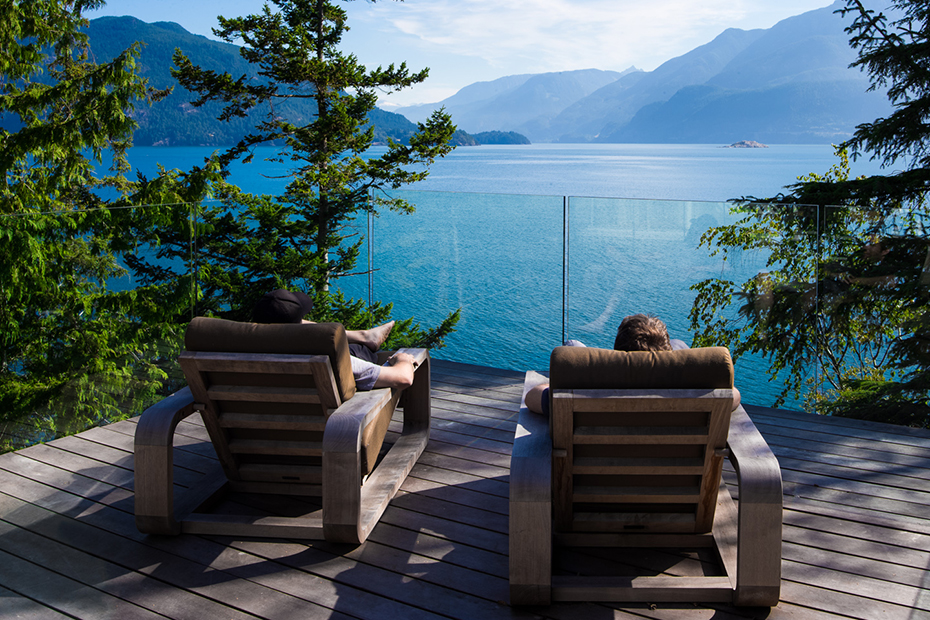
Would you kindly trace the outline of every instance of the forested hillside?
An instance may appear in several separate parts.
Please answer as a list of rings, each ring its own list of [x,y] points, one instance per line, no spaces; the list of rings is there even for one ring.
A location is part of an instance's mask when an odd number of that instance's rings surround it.
[[[141,146],[226,146],[237,143],[258,122],[259,111],[253,111],[249,116],[224,122],[217,121],[222,105],[210,102],[198,109],[190,105],[193,95],[179,86],[170,73],[174,48],[179,48],[194,62],[204,67],[257,79],[257,75],[240,56],[239,47],[192,34],[174,22],[146,23],[132,17],[103,17],[90,21],[87,31],[92,51],[99,63],[113,58],[136,41],[144,42],[139,73],[150,80],[150,85],[156,88],[175,87],[173,93],[152,107],[140,110],[134,116],[140,126],[134,134],[134,144]],[[388,137],[404,142],[416,131],[416,126],[403,116],[375,108],[369,116],[374,124],[376,141],[385,143]],[[312,101],[296,100],[280,106],[280,112],[301,125],[316,112]],[[476,143],[466,135],[459,134],[455,141],[461,144]]]

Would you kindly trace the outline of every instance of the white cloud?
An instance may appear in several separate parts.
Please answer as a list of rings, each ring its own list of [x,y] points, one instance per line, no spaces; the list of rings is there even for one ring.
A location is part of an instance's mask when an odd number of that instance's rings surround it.
[[[623,69],[632,64],[650,70],[667,60],[709,41],[725,29],[743,23],[751,12],[771,7],[771,0],[714,0],[697,2],[690,0],[517,0],[510,2],[495,0],[411,0],[403,3],[381,3],[368,7],[369,17],[417,41],[420,48],[483,60],[488,66],[510,72],[530,73],[585,68]],[[798,13],[823,3],[802,0]],[[781,18],[793,14],[788,6],[780,6]],[[774,17],[765,27],[771,26],[779,17]]]

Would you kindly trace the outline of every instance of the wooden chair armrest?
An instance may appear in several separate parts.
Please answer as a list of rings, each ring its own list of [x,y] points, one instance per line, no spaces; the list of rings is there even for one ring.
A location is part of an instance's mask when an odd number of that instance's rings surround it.
[[[173,437],[178,424],[198,409],[189,388],[184,388],[145,410],[138,421],[134,439],[134,466],[135,520],[139,532],[161,534],[179,534],[181,524],[175,519],[173,499]]]
[[[396,402],[398,388],[386,388],[364,392],[359,392],[335,411],[328,419],[323,441],[323,528],[325,538],[330,541],[357,544],[365,540],[395,494],[425,447],[429,437],[430,415],[430,357],[425,349],[401,349],[413,356],[418,362],[412,385],[403,391],[404,401],[403,432],[362,486],[360,456],[362,429],[386,407],[393,407]]]
[[[189,387],[185,387],[148,408],[143,412],[137,424],[134,439],[135,446],[143,445],[160,446],[173,444],[173,431],[182,420],[198,410],[195,403]]]
[[[323,522],[324,538],[336,542],[348,542],[358,544],[366,536],[361,523],[362,501],[361,497],[362,481],[361,447],[364,428],[375,419],[381,410],[392,403],[393,393],[389,387],[375,390],[358,392],[333,412],[327,420],[323,438],[322,476],[323,502]]]
[[[378,413],[390,400],[392,396],[390,387],[368,391],[357,391],[354,396],[333,411],[327,420],[323,440],[324,459],[327,451],[332,452],[352,452],[356,453],[360,450],[362,430],[374,420]]]
[[[534,386],[548,381],[547,378],[533,371],[529,371],[526,376],[512,452],[510,482],[510,501],[538,501],[551,502],[551,468],[552,440],[549,428],[549,422],[546,416],[532,412],[525,406],[525,395]]]
[[[548,420],[545,416],[531,412],[525,405],[525,394],[535,385],[548,381],[546,377],[530,370],[526,376],[512,452],[510,475],[510,519],[509,532],[510,554],[510,596],[512,605],[537,604],[550,604],[552,525],[551,513],[552,493],[552,442]]]
[[[748,498],[752,503],[765,503],[781,505],[783,497],[782,482],[779,463],[767,443],[753,423],[743,407],[740,406],[731,413],[728,441],[730,457],[740,479],[740,485],[748,485],[750,494]],[[744,498],[741,487],[740,496],[741,503]]]
[[[737,565],[736,605],[773,606],[778,603],[780,588],[783,492],[780,467],[776,458],[742,406],[732,411],[728,443],[729,457],[738,475],[739,493],[739,553]]]
[[[429,356],[428,350],[421,348],[402,348],[397,350],[386,350],[378,351],[377,355],[379,364],[384,365],[390,357],[398,353],[406,353],[415,358],[417,366],[422,365]]]

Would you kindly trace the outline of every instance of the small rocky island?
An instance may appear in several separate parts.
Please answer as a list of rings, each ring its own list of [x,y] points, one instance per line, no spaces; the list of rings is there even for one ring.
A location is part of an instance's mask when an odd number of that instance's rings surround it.
[[[768,148],[768,146],[764,144],[755,141],[749,140],[747,141],[740,141],[727,146],[721,148]]]

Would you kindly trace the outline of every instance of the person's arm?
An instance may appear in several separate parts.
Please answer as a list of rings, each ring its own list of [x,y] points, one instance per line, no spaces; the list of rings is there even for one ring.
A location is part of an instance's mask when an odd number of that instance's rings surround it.
[[[374,387],[379,388],[389,387],[394,388],[405,388],[411,386],[413,382],[416,365],[414,357],[405,353],[398,353],[388,359],[385,365],[381,368],[380,373]]]

